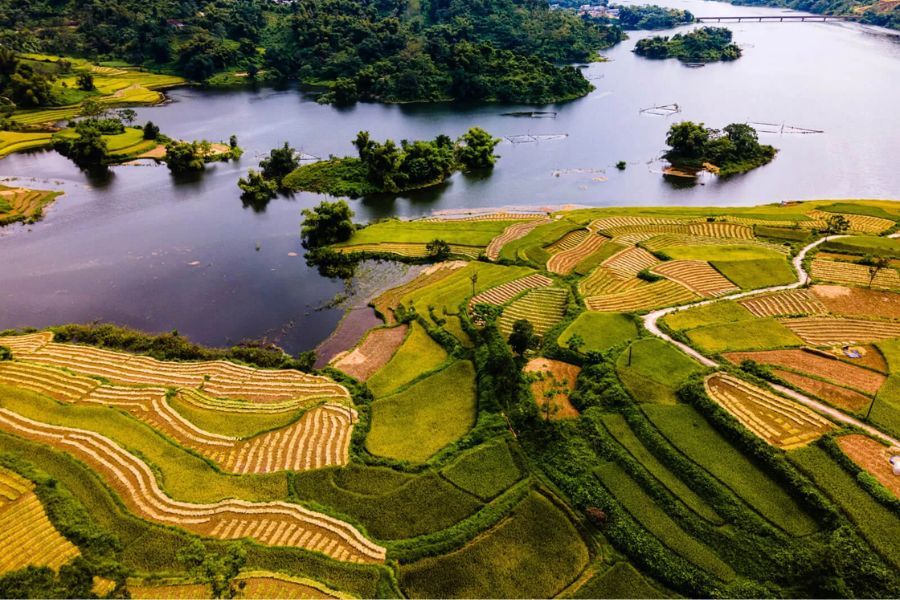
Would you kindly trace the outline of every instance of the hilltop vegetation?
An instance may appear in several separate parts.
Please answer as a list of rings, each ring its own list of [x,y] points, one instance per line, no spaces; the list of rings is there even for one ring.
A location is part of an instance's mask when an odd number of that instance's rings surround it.
[[[664,36],[656,36],[639,40],[635,46],[634,52],[640,56],[652,59],[676,58],[684,63],[705,63],[737,60],[741,55],[741,49],[732,42],[732,33],[730,29],[719,27],[702,27],[685,34],[676,34],[672,37]]]

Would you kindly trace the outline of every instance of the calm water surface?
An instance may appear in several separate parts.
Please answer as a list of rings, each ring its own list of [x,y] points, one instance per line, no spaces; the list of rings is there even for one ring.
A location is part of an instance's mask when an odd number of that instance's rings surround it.
[[[610,61],[592,64],[584,71],[598,89],[582,100],[542,109],[559,112],[556,119],[514,118],[501,114],[535,107],[430,105],[392,106],[362,104],[344,110],[320,105],[297,91],[209,92],[191,89],[172,90],[170,105],[138,110],[140,122],[151,119],[173,138],[220,140],[235,132],[246,152],[238,163],[212,165],[202,177],[187,181],[174,179],[165,167],[116,167],[106,180],[89,180],[63,158],[50,152],[15,155],[0,161],[0,177],[18,177],[21,185],[66,190],[41,223],[0,229],[0,329],[103,319],[155,331],[176,329],[201,343],[220,344],[265,337],[293,352],[314,347],[334,329],[342,310],[323,307],[344,285],[322,278],[305,266],[299,241],[300,210],[321,199],[311,193],[276,199],[262,211],[242,207],[235,181],[269,149],[286,141],[314,156],[353,154],[352,140],[359,129],[368,129],[375,138],[426,139],[441,133],[457,136],[475,124],[499,136],[551,136],[532,143],[504,143],[497,148],[502,158],[490,177],[457,175],[438,188],[394,199],[370,198],[353,202],[359,220],[391,215],[414,216],[442,209],[511,205],[750,204],[788,199],[860,197],[900,198],[900,172],[895,163],[900,140],[900,37],[881,30],[846,24],[729,24],[745,55],[737,62],[690,69],[675,61],[648,61],[630,52],[641,33],[605,53]],[[661,179],[658,159],[669,124],[685,118],[719,127],[734,121],[768,122],[824,131],[812,135],[760,134],[781,150],[773,163],[741,177],[678,189]],[[778,14],[784,11],[689,0],[662,3],[691,10],[695,14]],[[639,109],[676,102],[682,112],[670,117],[645,116]],[[629,163],[624,173],[612,166],[621,159]]]

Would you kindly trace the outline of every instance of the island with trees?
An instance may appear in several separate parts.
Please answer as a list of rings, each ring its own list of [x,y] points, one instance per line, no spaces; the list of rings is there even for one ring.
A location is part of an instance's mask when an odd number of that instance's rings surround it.
[[[672,37],[664,36],[656,36],[639,40],[635,45],[634,52],[640,56],[652,59],[659,59],[676,58],[683,63],[694,64],[699,64],[723,61],[732,61],[740,58],[742,53],[740,47],[733,43],[731,30],[721,27],[702,27],[685,34],[676,34]]]
[[[747,172],[770,162],[776,155],[777,149],[770,145],[760,144],[756,130],[748,124],[733,123],[720,130],[705,127],[703,123],[685,121],[671,126],[666,139],[669,149],[663,156],[676,168],[666,174],[687,174],[691,176],[704,169],[723,177]]]
[[[491,168],[498,157],[493,152],[499,141],[481,128],[473,127],[455,141],[443,134],[430,141],[402,141],[399,145],[390,139],[382,143],[372,140],[367,132],[361,130],[354,141],[359,157],[336,157],[298,167],[282,178],[281,184],[286,190],[315,192],[354,198],[377,193],[396,193],[438,185],[455,172]]]
[[[653,5],[611,5],[610,8],[618,10],[618,25],[624,30],[647,30],[668,29],[694,22],[694,16],[690,11]]]

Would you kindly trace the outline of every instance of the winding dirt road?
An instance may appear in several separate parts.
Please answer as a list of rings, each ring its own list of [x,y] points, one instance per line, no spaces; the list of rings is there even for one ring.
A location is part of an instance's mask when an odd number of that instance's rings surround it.
[[[687,345],[674,339],[659,329],[657,322],[661,317],[679,311],[727,300],[734,300],[756,295],[798,288],[809,282],[809,275],[803,267],[803,261],[809,251],[826,241],[848,236],[836,235],[822,238],[806,246],[791,260],[798,280],[790,284],[752,290],[690,304],[660,309],[646,314],[643,318],[644,325],[651,334],[675,346],[705,366],[718,369],[720,364]],[[857,427],[872,435],[900,448],[900,441],[861,421],[825,404],[786,387],[771,383],[772,388],[802,404],[836,421]]]

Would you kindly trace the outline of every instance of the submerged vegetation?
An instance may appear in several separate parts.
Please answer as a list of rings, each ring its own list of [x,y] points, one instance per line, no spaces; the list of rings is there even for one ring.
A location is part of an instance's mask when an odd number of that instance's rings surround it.
[[[634,52],[640,56],[652,59],[676,58],[684,63],[705,63],[737,60],[741,55],[741,49],[732,42],[732,33],[730,29],[719,27],[702,27],[685,34],[676,34],[672,37],[664,36],[656,36],[639,40],[635,46]]]

